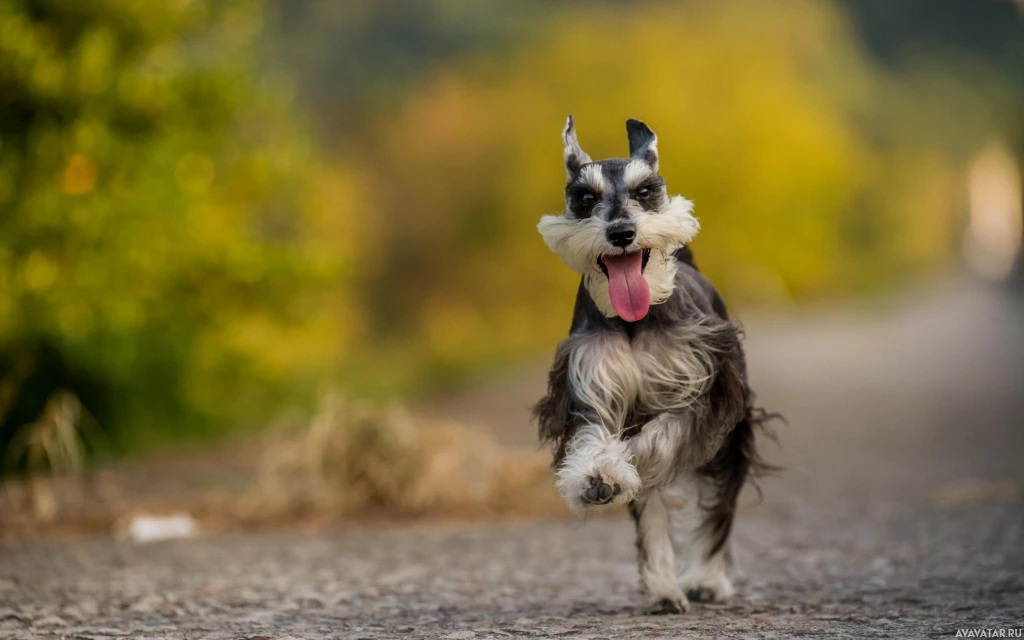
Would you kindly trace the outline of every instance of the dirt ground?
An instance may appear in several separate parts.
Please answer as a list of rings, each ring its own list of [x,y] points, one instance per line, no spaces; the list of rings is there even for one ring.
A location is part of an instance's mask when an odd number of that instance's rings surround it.
[[[329,532],[230,534],[138,545],[104,536],[19,541],[0,547],[0,638],[330,638],[955,637],[959,628],[1016,634],[1024,619],[1024,298],[998,289],[962,282],[862,308],[814,312],[798,317],[761,317],[747,323],[751,376],[765,406],[786,413],[791,423],[780,428],[781,447],[765,445],[770,458],[787,466],[787,472],[764,482],[764,498],[746,495],[736,534],[739,594],[727,605],[696,605],[684,616],[637,616],[631,523],[624,517],[553,521],[359,526]],[[533,443],[525,407],[542,386],[542,367],[504,378],[422,409],[486,426],[511,446]]]

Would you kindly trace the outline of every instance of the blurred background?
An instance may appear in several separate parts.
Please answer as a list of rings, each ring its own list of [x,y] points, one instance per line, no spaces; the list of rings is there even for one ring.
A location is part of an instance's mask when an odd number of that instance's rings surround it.
[[[693,200],[704,229],[693,245],[699,263],[744,320],[801,323],[827,309],[862,309],[907,292],[993,288],[1012,292],[1021,280],[1021,163],[1024,151],[1024,6],[1012,1],[906,0],[896,3],[843,0],[677,2],[473,1],[162,0],[0,0],[0,450],[8,526],[62,521],[108,523],[146,501],[246,519],[302,514],[490,508],[531,509],[551,498],[545,456],[534,451],[526,410],[542,388],[546,361],[568,327],[577,278],[547,250],[534,228],[539,216],[562,209],[561,131],[567,113],[575,114],[582,146],[595,158],[626,155],[625,118],[640,117],[656,130],[669,189]],[[459,474],[492,479],[470,490]]]

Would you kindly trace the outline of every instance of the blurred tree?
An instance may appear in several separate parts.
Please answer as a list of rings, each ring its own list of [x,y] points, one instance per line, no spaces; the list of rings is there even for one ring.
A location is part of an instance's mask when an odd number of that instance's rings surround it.
[[[906,108],[907,94],[868,61],[842,14],[834,5],[812,2],[773,4],[718,2],[644,6],[642,11],[610,6],[563,12],[506,55],[447,65],[399,112],[365,131],[359,145],[372,159],[382,211],[389,221],[366,300],[376,319],[377,343],[394,344],[397,352],[414,353],[433,381],[548,346],[566,331],[577,278],[547,251],[533,227],[540,215],[563,208],[560,129],[569,110],[576,114],[583,147],[595,157],[625,155],[624,119],[639,116],[659,132],[664,171],[671,189],[692,198],[705,229],[695,243],[698,260],[733,301],[770,303],[811,296],[839,295],[889,282],[893,275],[933,265],[948,253],[957,205],[958,158],[937,139],[903,133],[922,112]]]
[[[145,2],[130,0],[0,0],[0,366],[0,450],[58,387],[70,387],[118,445],[126,446],[171,433],[200,433],[211,427],[266,419],[267,409],[309,394],[314,385],[335,370],[360,319],[352,316],[345,285],[354,264],[358,223],[353,217],[351,174],[322,167],[294,111],[290,89],[279,79],[258,73],[253,63],[263,20],[260,3],[253,0]]]
[[[533,226],[540,215],[562,209],[561,125],[568,111],[577,114],[583,144],[595,157],[625,154],[624,119],[640,116],[659,132],[669,187],[693,199],[706,228],[696,243],[698,260],[734,302],[766,304],[862,291],[941,263],[954,243],[962,160],[999,118],[1019,124],[1019,113],[992,99],[1019,82],[1017,23],[994,31],[944,0],[932,16],[931,3],[747,2],[737,0],[677,3],[546,1],[319,2],[314,0],[95,0],[0,0],[0,450],[21,425],[33,423],[58,388],[72,389],[118,445],[265,421],[290,402],[304,403],[320,382],[338,377],[359,393],[388,394],[436,385],[548,349],[565,332],[577,279],[545,249]],[[318,115],[316,145],[297,112],[297,91]],[[317,146],[330,146],[340,160],[331,170],[320,161]],[[985,5],[984,15],[1005,18],[1008,5]],[[940,20],[943,29],[921,27],[920,15]],[[902,32],[918,34],[896,56]]]
[[[270,64],[293,71],[305,100],[316,110],[322,134],[343,143],[354,131],[352,120],[375,116],[395,103],[395,98],[416,91],[429,79],[431,70],[450,60],[466,56],[500,56],[538,24],[546,22],[568,0],[521,0],[511,3],[500,0],[423,0],[412,3],[399,0],[354,0],[346,2],[323,2],[319,0],[270,0],[268,22],[271,26],[267,59]]]
[[[895,67],[913,63],[913,59],[938,54],[950,60],[961,59],[966,66],[982,63],[1005,78],[1019,90],[1024,88],[1024,13],[1019,2],[1000,0],[977,0],[967,3],[956,0],[906,0],[896,3],[864,2],[860,0],[838,0],[854,19],[854,24],[863,35],[866,46],[882,60]]]
[[[1013,149],[1024,181],[1024,73],[1024,3],[1004,0],[977,0],[973,2],[954,0],[905,0],[901,2],[865,2],[858,0],[840,0],[843,7],[848,10],[870,50],[885,64],[903,77],[919,76],[921,69],[931,69],[932,84],[955,82],[964,91],[985,102],[999,137],[1004,138]],[[968,145],[976,151],[988,141],[978,137],[993,136],[992,130],[979,131],[977,126],[958,120],[958,125],[945,132],[945,138],[961,145]],[[1017,284],[1024,283],[1024,255],[1018,255],[1016,274]],[[952,110],[960,106],[958,100],[945,108]]]

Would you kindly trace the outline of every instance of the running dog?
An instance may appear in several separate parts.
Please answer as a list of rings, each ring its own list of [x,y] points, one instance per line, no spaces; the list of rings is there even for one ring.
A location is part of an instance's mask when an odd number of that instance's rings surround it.
[[[604,504],[624,503],[636,524],[640,588],[649,613],[679,613],[688,610],[690,601],[720,601],[732,595],[730,538],[739,492],[750,475],[767,468],[755,449],[755,433],[770,416],[753,406],[754,397],[748,385],[740,329],[729,317],[720,294],[698,270],[688,245],[700,229],[690,200],[668,193],[660,170],[656,135],[645,123],[631,118],[626,124],[630,157],[593,161],[579,146],[573,118],[569,115],[564,132],[565,214],[544,216],[537,227],[545,242],[569,267],[581,275],[569,336],[558,345],[545,396],[533,407],[540,438],[552,448],[559,492],[573,509],[583,512]]]

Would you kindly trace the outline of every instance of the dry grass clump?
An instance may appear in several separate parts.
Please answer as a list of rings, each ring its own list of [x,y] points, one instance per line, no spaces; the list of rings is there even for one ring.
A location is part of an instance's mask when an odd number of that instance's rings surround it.
[[[264,452],[254,487],[242,501],[243,516],[258,519],[289,516],[325,516],[372,512],[397,515],[551,514],[564,511],[554,489],[547,456],[541,453],[511,452],[501,449],[489,436],[457,424],[418,419],[399,409],[377,411],[354,405],[337,394],[327,394],[313,420],[303,429],[271,437]]]
[[[460,424],[419,419],[400,409],[376,410],[352,403],[339,394],[326,395],[312,420],[267,433],[262,442],[236,444],[197,455],[156,457],[102,471],[83,466],[86,429],[83,411],[71,395],[54,396],[40,420],[16,443],[8,463],[20,460],[26,477],[10,478],[0,485],[0,541],[45,531],[99,531],[124,529],[136,515],[186,513],[197,519],[205,532],[286,524],[327,524],[337,518],[384,517],[453,517],[560,516],[569,514],[556,492],[546,452],[503,449],[487,433]]]
[[[58,499],[52,487],[51,478],[78,478],[83,470],[88,433],[90,429],[89,419],[77,397],[69,392],[59,389],[49,397],[43,410],[36,421],[23,427],[12,440],[2,460],[5,470],[21,470],[25,478],[18,493],[5,485],[4,499],[26,509],[31,518],[38,521],[50,521],[57,515]]]

